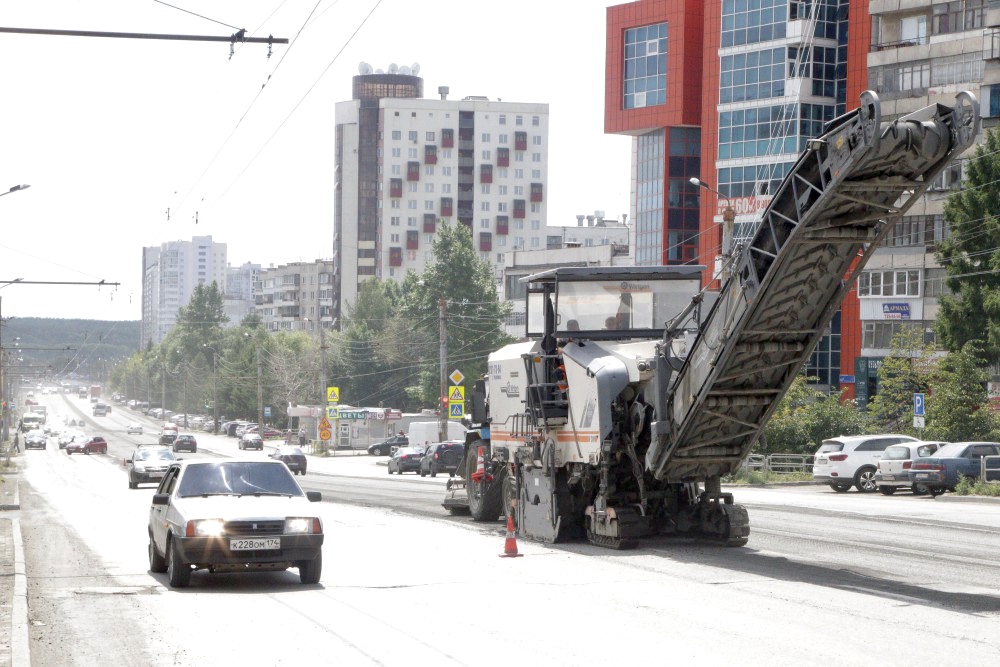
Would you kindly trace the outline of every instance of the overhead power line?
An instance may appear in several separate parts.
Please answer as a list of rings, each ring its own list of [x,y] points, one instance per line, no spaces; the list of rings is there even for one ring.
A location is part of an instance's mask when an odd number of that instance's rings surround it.
[[[278,44],[286,44],[290,41],[286,38],[265,37],[245,37],[245,31],[241,30],[229,36],[167,34],[94,31],[64,30],[57,29],[0,27],[0,33],[64,36],[162,40],[183,41],[228,42]]]

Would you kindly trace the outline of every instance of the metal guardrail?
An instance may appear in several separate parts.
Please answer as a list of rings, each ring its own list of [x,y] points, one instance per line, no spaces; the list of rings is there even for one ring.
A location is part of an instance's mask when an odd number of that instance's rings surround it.
[[[743,462],[742,469],[748,471],[769,471],[777,474],[804,473],[812,472],[814,455],[809,455],[776,453],[770,455],[752,454]]]
[[[984,456],[981,460],[980,480],[989,483],[1000,483],[1000,456],[991,455],[989,456]]]

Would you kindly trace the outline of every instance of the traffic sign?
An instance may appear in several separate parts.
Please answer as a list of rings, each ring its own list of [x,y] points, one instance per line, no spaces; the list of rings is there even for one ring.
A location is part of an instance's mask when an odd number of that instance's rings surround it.
[[[462,402],[453,402],[449,403],[449,419],[460,419],[464,417],[465,410],[464,407],[464,401]]]
[[[914,416],[913,420],[913,424],[914,428],[925,428],[925,417],[921,416]]]
[[[925,393],[913,393],[913,414],[916,416],[925,416]]]
[[[336,420],[340,418],[339,413],[339,408],[335,406],[328,406],[326,410],[326,418],[332,420]]]
[[[449,378],[454,385],[460,385],[465,377],[457,368],[449,375]]]
[[[328,430],[331,428],[331,424],[325,415],[321,420],[318,427],[322,430]]]
[[[265,417],[271,417],[271,407],[269,406],[264,406],[263,411]]]
[[[463,386],[453,386],[449,391],[448,398],[449,402],[464,402],[465,399],[464,388]]]
[[[326,387],[327,395],[327,399],[328,403],[339,403],[339,387]]]
[[[319,433],[320,440],[325,441],[330,441],[332,434],[330,428],[325,429],[321,429]]]

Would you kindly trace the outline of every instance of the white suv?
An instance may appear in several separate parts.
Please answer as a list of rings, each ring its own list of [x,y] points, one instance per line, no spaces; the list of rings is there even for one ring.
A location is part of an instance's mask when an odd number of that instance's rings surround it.
[[[917,442],[916,438],[904,435],[891,434],[860,436],[843,436],[824,440],[814,457],[813,475],[814,481],[827,484],[837,492],[846,492],[854,485],[861,493],[875,492],[878,486],[875,480],[878,462],[886,448],[892,445],[909,442]]]

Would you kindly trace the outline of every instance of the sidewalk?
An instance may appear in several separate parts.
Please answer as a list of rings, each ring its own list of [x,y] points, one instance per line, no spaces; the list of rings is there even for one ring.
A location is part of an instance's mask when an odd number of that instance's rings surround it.
[[[0,474],[0,667],[30,667],[27,603],[27,581],[19,519],[16,514],[20,507],[18,485],[20,476],[15,472]]]

